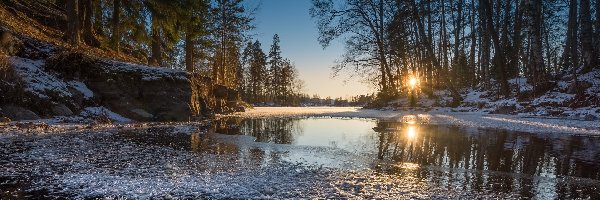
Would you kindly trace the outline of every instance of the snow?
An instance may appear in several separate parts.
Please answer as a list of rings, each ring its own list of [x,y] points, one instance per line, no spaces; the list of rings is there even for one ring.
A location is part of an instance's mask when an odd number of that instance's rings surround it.
[[[508,83],[514,86],[518,86],[521,92],[531,91],[533,90],[533,86],[531,84],[527,83],[527,78],[522,77],[518,78],[511,79],[507,82],[510,82]]]
[[[109,60],[110,61],[105,61],[106,65],[105,66],[107,71],[114,72],[122,71],[123,72],[134,72],[141,73],[142,77],[142,80],[148,81],[164,79],[170,79],[187,80],[187,73],[183,71],[179,70],[160,67],[152,67],[145,65],[115,61]]]
[[[569,94],[557,92],[548,92],[540,97],[533,100],[532,103],[535,105],[539,105],[539,104],[547,102],[548,103],[556,103],[560,104],[567,101],[571,100],[571,99],[576,96],[573,94]]]
[[[61,97],[71,97],[72,95],[68,89],[68,85],[52,74],[47,72],[43,68],[45,62],[40,60],[33,60],[22,58],[16,57],[12,57],[8,60],[14,67],[17,73],[22,77],[24,81],[26,86],[25,90],[32,93],[44,98],[49,98],[48,93],[57,93]]]
[[[81,93],[82,93],[85,99],[89,99],[94,97],[94,93],[83,83],[79,81],[69,81],[68,84],[75,89]]]
[[[291,107],[257,107],[242,113],[233,114],[233,116],[250,117],[297,116],[322,116],[358,118],[373,118],[397,121],[404,121],[408,118],[416,119],[416,123],[422,123],[480,128],[504,129],[509,130],[544,134],[547,133],[570,134],[581,134],[600,135],[600,123],[597,121],[587,121],[559,118],[543,118],[524,115],[505,115],[487,114],[483,112],[452,112],[451,109],[440,108],[430,111],[411,110],[401,111],[362,109],[353,107],[313,107],[309,108]],[[587,112],[591,113],[595,110],[588,110]]]
[[[108,109],[104,107],[86,107],[79,115],[85,118],[95,118],[101,116],[106,115],[107,118],[114,122],[123,123],[128,123],[134,121],[132,120],[124,117],[116,113],[111,111]]]

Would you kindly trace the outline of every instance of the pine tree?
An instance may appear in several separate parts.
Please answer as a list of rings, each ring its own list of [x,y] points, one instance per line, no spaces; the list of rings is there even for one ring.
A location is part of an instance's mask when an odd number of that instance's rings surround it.
[[[273,37],[273,42],[270,49],[268,57],[269,73],[268,82],[270,95],[270,99],[275,102],[279,101],[282,95],[283,91],[282,87],[283,87],[282,77],[283,59],[281,55],[281,49],[279,45],[280,41],[279,37],[276,33]]]
[[[213,65],[213,79],[217,84],[228,85],[232,85],[233,80],[226,79],[226,75],[235,72],[236,67],[235,63],[239,63],[239,57],[230,57],[236,55],[242,45],[243,40],[244,41],[246,32],[253,28],[251,24],[250,24],[253,19],[247,14],[242,0],[216,0],[213,8],[211,12],[211,20],[213,23],[214,30],[212,30],[214,41],[217,49]]]
[[[251,97],[250,102],[257,102],[264,101],[264,89],[266,77],[266,56],[262,50],[260,42],[258,40],[253,43],[252,52],[252,57],[249,68],[249,73],[250,91]]]

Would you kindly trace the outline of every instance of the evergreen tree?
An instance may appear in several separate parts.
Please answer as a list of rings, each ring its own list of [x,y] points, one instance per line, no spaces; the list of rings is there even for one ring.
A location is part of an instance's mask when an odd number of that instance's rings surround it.
[[[213,76],[213,80],[218,84],[227,85],[232,86],[235,80],[230,80],[226,78],[228,74],[235,74],[235,70],[238,66],[234,63],[239,63],[239,58],[235,56],[241,47],[243,42],[246,38],[245,33],[252,29],[251,21],[253,20],[246,11],[242,0],[217,0],[213,3],[215,4],[211,12],[211,20],[214,28],[211,32],[213,33],[213,39],[216,49],[212,66]]]
[[[258,40],[253,43],[252,50],[252,55],[249,68],[249,76],[250,92],[251,96],[250,101],[253,102],[259,102],[264,101],[264,88],[267,74],[266,65],[266,56],[261,48],[260,42]]]
[[[280,98],[283,94],[283,64],[283,59],[281,55],[281,49],[279,45],[280,41],[279,37],[276,33],[273,37],[273,42],[270,49],[268,57],[269,73],[268,80],[269,92],[269,96],[270,100],[276,102],[280,100]]]

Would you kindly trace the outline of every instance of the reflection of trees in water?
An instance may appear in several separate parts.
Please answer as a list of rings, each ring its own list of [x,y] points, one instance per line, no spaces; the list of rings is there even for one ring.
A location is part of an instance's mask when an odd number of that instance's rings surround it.
[[[233,118],[224,118],[213,122],[213,126],[211,132],[230,135],[246,135],[256,137],[258,142],[267,142],[285,144],[290,144],[293,140],[293,135],[302,131],[298,124],[298,119],[280,118],[246,119],[231,117]],[[234,154],[240,160],[236,161],[247,166],[264,166],[273,163],[280,162],[284,153],[271,150],[254,147],[246,148],[238,148],[234,149],[230,149],[236,152]],[[212,146],[216,146],[217,154],[220,146],[224,151],[229,149],[226,143],[218,143],[216,144],[211,144],[211,149],[216,149]],[[194,140],[194,135],[191,139]]]
[[[282,144],[289,144],[293,143],[295,135],[302,134],[303,131],[301,126],[299,126],[300,119],[296,118],[254,118],[250,119],[232,118],[223,119],[216,122],[217,130],[218,133],[235,135],[246,135],[256,137],[258,142],[264,142]]]
[[[433,166],[447,168],[469,169],[518,173],[522,173],[537,176],[557,176],[564,175],[596,179],[600,179],[600,164],[596,162],[600,157],[600,139],[588,137],[555,136],[537,135],[496,130],[463,129],[455,127],[445,127],[398,123],[394,122],[378,122],[374,129],[377,133],[378,158],[399,163],[414,163],[423,166]],[[501,184],[485,187],[501,187],[512,191],[511,187],[518,185],[521,192],[531,192],[531,188],[536,184],[532,179],[522,179],[520,183],[515,183],[510,177],[505,180],[495,180]],[[481,186],[491,178],[478,173],[475,177],[465,178],[475,186]]]

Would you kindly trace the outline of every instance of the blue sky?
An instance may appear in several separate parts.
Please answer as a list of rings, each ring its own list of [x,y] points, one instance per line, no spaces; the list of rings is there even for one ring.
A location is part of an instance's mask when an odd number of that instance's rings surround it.
[[[324,50],[317,40],[318,30],[314,21],[310,16],[309,11],[311,4],[311,0],[248,0],[249,5],[253,8],[260,4],[259,8],[255,14],[255,21],[256,29],[252,32],[257,39],[262,43],[264,52],[268,54],[269,49],[272,42],[272,38],[274,34],[279,34],[283,57],[288,58],[294,62],[300,74],[300,78],[305,81],[305,93],[311,94],[317,94],[323,97],[344,97],[365,94],[372,91],[364,84],[359,82],[359,80],[349,80],[345,77],[338,77],[332,78],[332,72],[331,67],[335,64],[335,60],[339,58],[343,53],[344,48],[338,40]]]

